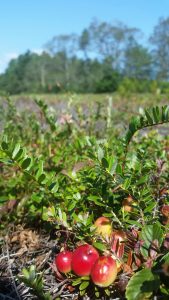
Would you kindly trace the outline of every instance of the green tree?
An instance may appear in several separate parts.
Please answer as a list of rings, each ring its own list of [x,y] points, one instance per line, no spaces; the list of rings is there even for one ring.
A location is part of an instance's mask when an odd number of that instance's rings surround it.
[[[157,75],[157,79],[162,80],[168,80],[169,78],[169,17],[165,18],[167,19],[161,18],[160,18],[158,23],[155,27],[153,33],[150,38],[150,43],[154,46],[153,50],[154,62],[155,71]]]
[[[85,60],[86,59],[88,58],[88,53],[90,45],[90,34],[88,29],[84,29],[81,34],[79,38],[79,50],[81,50],[83,52]]]
[[[125,25],[121,23],[113,24],[105,22],[102,22],[95,20],[90,24],[89,28],[90,36],[90,42],[92,51],[97,54],[97,57],[99,57],[103,60],[107,58],[111,59],[111,62],[113,69],[120,69],[121,67],[122,62],[125,48],[129,38],[132,36],[136,36],[140,34],[139,30],[135,28],[130,28]]]
[[[16,59],[12,59],[9,64],[9,66],[6,71],[4,75],[1,79],[1,89],[6,91],[10,93],[15,93],[26,92],[27,90],[27,85],[25,75],[25,71],[26,67],[29,63],[31,59],[31,55],[30,51],[27,51],[25,54],[21,55]]]
[[[58,35],[53,37],[50,41],[45,44],[45,48],[51,55],[55,55],[57,53],[61,52],[65,53],[65,55],[70,57],[71,56],[75,55],[76,52],[78,48],[78,36],[75,34],[68,34],[66,35]]]
[[[134,77],[138,79],[149,79],[151,78],[152,68],[152,57],[149,51],[146,47],[144,47],[136,42],[134,42],[129,43],[125,51],[124,56],[124,74],[129,77]]]

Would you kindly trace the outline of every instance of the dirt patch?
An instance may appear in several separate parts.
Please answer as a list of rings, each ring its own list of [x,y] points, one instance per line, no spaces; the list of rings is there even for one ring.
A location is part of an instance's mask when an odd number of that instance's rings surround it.
[[[52,299],[56,299],[58,296],[61,299],[78,299],[77,293],[70,291],[71,286],[67,278],[56,274],[52,266],[54,257],[59,250],[56,239],[51,239],[50,236],[43,232],[35,230],[31,228],[25,228],[21,226],[14,228],[11,226],[7,234],[2,237],[0,241],[1,245],[0,262],[0,300],[16,300],[39,299],[31,291],[22,281],[22,268],[28,268],[32,265],[36,266],[37,275],[43,272],[44,291],[50,293]]]

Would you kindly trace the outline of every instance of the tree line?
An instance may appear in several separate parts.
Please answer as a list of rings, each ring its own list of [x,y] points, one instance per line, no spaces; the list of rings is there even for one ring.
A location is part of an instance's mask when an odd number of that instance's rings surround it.
[[[132,28],[120,22],[114,23],[116,24],[94,20],[82,31],[80,35],[75,34],[59,35],[55,36],[43,46],[44,51],[40,55],[28,51],[17,58],[11,60],[5,72],[0,75],[0,91],[12,94],[25,93],[53,93],[69,91],[76,92],[97,92],[95,93],[129,90],[136,92],[151,92],[160,89],[162,92],[169,91],[169,86],[168,82],[169,76],[169,17],[167,18],[160,18],[150,37],[145,42],[143,34],[138,28]]]

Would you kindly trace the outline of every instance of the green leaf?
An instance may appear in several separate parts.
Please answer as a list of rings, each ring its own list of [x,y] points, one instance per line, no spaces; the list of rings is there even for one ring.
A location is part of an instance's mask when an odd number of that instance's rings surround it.
[[[137,186],[142,184],[146,182],[148,182],[148,180],[149,176],[147,175],[143,176],[137,181]]]
[[[128,144],[130,141],[133,135],[133,134],[130,130],[129,128],[128,130],[125,137],[125,142]]]
[[[16,160],[14,161],[18,161],[22,156],[24,152],[24,149],[22,148],[20,149],[19,150],[17,154],[16,154],[14,159]]]
[[[119,162],[116,167],[116,173],[120,175],[123,175],[123,171],[122,166]]]
[[[148,257],[149,255],[149,250],[151,243],[155,240],[159,241],[158,242],[158,246],[160,247],[163,241],[163,232],[159,223],[155,223],[157,224],[149,225],[145,225],[142,230],[140,235],[140,239],[143,240],[144,244],[141,247],[141,252],[143,256]]]
[[[8,144],[4,141],[2,141],[1,146],[3,150],[8,150]]]
[[[168,117],[168,112],[169,106],[166,105],[162,107],[162,120],[163,122],[167,121]]]
[[[136,227],[141,228],[142,225],[140,225],[142,224],[134,220],[126,220],[127,225],[128,224],[138,226]]]
[[[111,175],[113,175],[115,173],[117,165],[117,158],[115,157],[110,157],[108,160],[109,165],[108,168],[108,169]]]
[[[23,274],[26,279],[29,279],[29,273],[27,269],[25,268],[23,268],[22,271]]]
[[[99,250],[104,251],[106,250],[106,247],[103,243],[99,242],[95,242],[94,241],[93,246]]]
[[[155,207],[156,203],[152,202],[144,209],[144,214],[148,212],[152,212],[153,208]]]
[[[80,284],[81,282],[81,278],[79,278],[77,279],[72,282],[72,286],[75,286]]]
[[[104,156],[101,161],[102,163],[102,165],[105,169],[108,168],[109,165],[107,160]]]
[[[100,162],[101,162],[101,161],[104,156],[104,152],[102,148],[100,147],[98,147],[98,150],[97,155]]]
[[[163,256],[160,260],[160,261],[164,261],[165,263],[169,264],[169,252]]]
[[[110,297],[110,290],[109,289],[105,289],[105,292],[108,297]]]
[[[44,183],[42,182],[46,179],[46,175],[44,173],[40,175],[38,179],[39,184],[40,183]]]
[[[85,281],[81,283],[80,288],[79,286],[80,291],[84,290],[88,287],[89,283],[89,281]]]
[[[29,272],[29,280],[32,281],[35,279],[36,275],[36,269],[34,265],[31,265]]]
[[[152,110],[155,123],[158,123],[159,121],[159,112],[157,107],[153,107]]]
[[[129,122],[129,129],[132,134],[135,133],[136,129],[137,130],[136,124],[133,119],[130,124]]]
[[[122,186],[123,186],[123,189],[128,190],[128,189],[130,186],[131,182],[131,178],[127,178],[124,182]]]
[[[86,291],[85,289],[80,291],[80,296],[81,296],[85,295]]]
[[[14,160],[16,156],[20,149],[20,145],[21,144],[17,143],[14,148],[12,153],[12,157]]]
[[[149,124],[153,125],[153,120],[148,110],[145,110],[145,114],[149,123]]]
[[[24,160],[21,165],[22,168],[25,169],[26,169],[30,166],[31,162],[31,158],[29,157],[28,157],[25,159]]]
[[[51,185],[50,183],[49,190],[54,193],[57,192],[59,187],[58,182],[53,182]]]
[[[100,293],[101,292],[97,291],[95,293],[96,298],[99,298],[100,297]]]
[[[43,161],[39,161],[38,166],[38,170],[36,174],[36,177],[37,179],[42,175],[43,171]]]
[[[7,165],[10,165],[14,162],[8,158],[1,158],[0,156],[0,162],[1,162]]]
[[[160,286],[160,290],[162,293],[162,295],[161,299],[164,300],[168,300],[169,296],[169,288],[168,288],[165,286]]]
[[[104,205],[106,204],[102,203],[102,199],[99,198],[101,197],[90,195],[88,198],[88,200],[94,202],[96,205],[101,206],[106,206]]]
[[[75,201],[71,201],[73,202],[70,202],[67,209],[69,210],[67,211],[69,211],[73,210],[76,206],[77,202]]]
[[[165,109],[164,114],[165,121],[168,121],[169,119],[169,106],[166,105]]]
[[[160,282],[158,275],[154,275],[151,271],[150,269],[143,269],[132,276],[127,286],[126,291],[126,296],[127,300],[142,300],[149,299],[154,291],[155,291],[159,288]]]
[[[82,275],[81,280],[89,281],[89,276],[83,276]]]
[[[143,115],[138,118],[132,118],[131,122],[129,123],[129,127],[124,139],[124,147],[126,147],[130,142],[132,138],[136,131],[142,129],[147,126],[151,126],[156,125],[163,123],[169,122],[169,106],[165,105],[161,109],[157,106],[150,109],[144,111],[144,117]]]

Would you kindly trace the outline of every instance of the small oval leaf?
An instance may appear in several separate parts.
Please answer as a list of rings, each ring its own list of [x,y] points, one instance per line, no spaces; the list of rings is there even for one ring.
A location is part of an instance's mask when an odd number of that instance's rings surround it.
[[[29,157],[28,157],[22,162],[21,167],[24,169],[26,169],[30,166],[31,162],[31,158]]]

